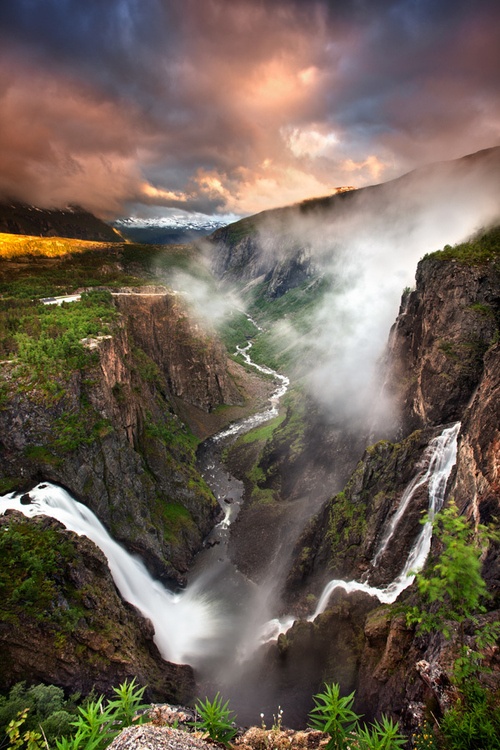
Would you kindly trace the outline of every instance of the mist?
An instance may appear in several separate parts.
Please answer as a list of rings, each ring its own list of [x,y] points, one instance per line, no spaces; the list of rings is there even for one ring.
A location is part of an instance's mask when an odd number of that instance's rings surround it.
[[[390,328],[397,316],[403,290],[413,286],[418,261],[425,254],[462,241],[499,219],[500,154],[493,150],[476,156],[419,170],[392,182],[339,196],[327,207],[319,205],[309,210],[290,209],[285,215],[267,215],[260,228],[259,245],[269,264],[287,257],[307,256],[315,272],[329,279],[329,289],[323,296],[310,321],[311,332],[305,337],[286,320],[278,330],[281,341],[303,350],[301,361],[307,363],[307,370],[301,372],[309,392],[332,421],[364,421],[369,412],[369,422],[380,430],[392,425],[393,416],[390,403],[384,401],[381,385],[381,358],[387,345]],[[372,407],[377,403],[376,416]]]

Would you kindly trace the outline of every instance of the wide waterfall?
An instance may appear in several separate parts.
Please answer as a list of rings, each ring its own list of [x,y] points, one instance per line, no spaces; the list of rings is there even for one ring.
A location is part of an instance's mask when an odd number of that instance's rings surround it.
[[[113,540],[99,520],[89,508],[73,499],[63,488],[46,482],[29,491],[30,503],[25,505],[15,492],[0,498],[0,513],[13,508],[28,516],[47,515],[56,518],[67,528],[92,540],[107,557],[112,576],[123,599],[135,605],[154,625],[156,643],[163,657],[175,663],[186,663],[202,668],[212,661],[234,660],[235,651],[242,658],[248,654],[247,644],[251,643],[257,648],[260,642],[255,637],[267,618],[260,608],[257,588],[240,574],[227,556],[228,529],[238,512],[243,492],[243,483],[228,475],[220,463],[215,446],[224,438],[234,437],[278,415],[278,402],[288,389],[289,379],[269,368],[252,362],[249,354],[250,344],[237,350],[248,364],[274,378],[278,385],[270,398],[270,406],[265,411],[237,422],[208,440],[203,447],[200,469],[224,511],[224,518],[210,534],[208,547],[197,556],[186,590],[173,592],[151,577],[143,563]]]
[[[29,492],[30,504],[21,503],[21,496],[13,493],[0,498],[0,513],[10,509],[17,510],[28,516],[47,515],[59,520],[66,528],[91,539],[105,554],[115,583],[123,599],[134,605],[153,623],[155,631],[155,641],[163,657],[170,661],[178,663],[193,663],[206,651],[223,626],[221,615],[207,593],[192,587],[187,591],[176,593],[170,591],[151,577],[141,560],[133,556],[112,539],[102,524],[90,509],[75,500],[61,487],[48,483],[41,483]]]

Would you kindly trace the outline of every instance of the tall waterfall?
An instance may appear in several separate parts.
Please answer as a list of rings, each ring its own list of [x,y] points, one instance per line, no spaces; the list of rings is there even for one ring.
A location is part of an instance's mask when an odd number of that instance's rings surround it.
[[[399,575],[388,585],[381,587],[371,586],[368,582],[348,581],[332,579],[324,588],[314,612],[308,619],[311,621],[326,610],[331,595],[335,589],[342,589],[348,593],[360,591],[375,597],[382,603],[393,603],[405,589],[409,587],[415,578],[415,573],[421,570],[424,565],[430,550],[432,534],[432,518],[442,508],[449,476],[456,462],[458,433],[460,429],[460,421],[452,426],[444,429],[442,433],[431,441],[425,452],[420,468],[403,493],[400,503],[396,512],[386,523],[381,542],[372,562],[374,568],[392,539],[398,524],[419,487],[428,484],[428,519],[412,545],[407,559]],[[261,632],[261,643],[275,639],[292,626],[294,618],[290,615],[268,621]]]
[[[31,504],[21,504],[20,497],[12,493],[0,498],[0,514],[9,509],[18,510],[28,516],[46,515],[57,519],[67,528],[92,540],[103,552],[107,558],[112,576],[123,599],[134,605],[153,623],[155,631],[155,642],[164,658],[175,663],[192,663],[205,654],[211,643],[220,633],[222,618],[217,606],[210,599],[208,594],[194,586],[184,592],[174,593],[152,578],[141,561],[130,554],[110,537],[107,531],[90,509],[75,500],[63,488],[47,483],[42,483],[30,491]]]
[[[376,597],[383,603],[393,603],[413,581],[416,572],[420,571],[424,565],[430,550],[432,531],[432,518],[442,508],[448,479],[456,462],[457,450],[457,440],[460,427],[460,421],[450,427],[444,429],[440,436],[433,439],[427,449],[425,458],[428,462],[427,470],[421,469],[411,481],[403,494],[398,510],[387,523],[379,548],[372,561],[374,567],[392,539],[397,526],[417,489],[427,483],[428,487],[428,519],[414,542],[402,571],[393,581],[384,587],[373,587],[366,583],[352,581],[332,580],[325,586],[315,611],[310,619],[314,619],[326,609],[331,593],[337,588],[341,588],[348,592],[362,591]]]

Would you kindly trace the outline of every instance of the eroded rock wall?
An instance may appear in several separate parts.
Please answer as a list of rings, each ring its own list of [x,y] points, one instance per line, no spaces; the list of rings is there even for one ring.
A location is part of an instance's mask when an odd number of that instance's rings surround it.
[[[201,410],[210,410],[225,402],[234,403],[240,396],[227,374],[225,353],[219,343],[189,322],[187,312],[178,298],[164,292],[149,295],[127,294],[116,297],[120,318],[114,327],[113,335],[86,342],[94,351],[95,365],[70,373],[59,385],[63,392],[55,399],[35,388],[27,391],[13,387],[11,396],[0,412],[0,470],[2,477],[14,487],[26,488],[42,479],[61,484],[92,509],[116,539],[141,555],[155,575],[178,582],[182,580],[192,558],[214,522],[218,506],[196,469],[193,437],[176,414],[176,403],[185,402]],[[16,368],[5,369],[6,378],[14,385]]]
[[[406,435],[413,430],[424,426],[444,424],[461,418],[482,376],[484,355],[495,339],[498,326],[497,316],[500,305],[500,272],[495,261],[474,265],[431,257],[420,262],[417,270],[415,291],[411,292],[391,333],[391,342],[389,387],[395,396],[400,409],[402,433]]]
[[[194,694],[194,678],[190,667],[171,664],[163,660],[153,640],[153,626],[130,605],[123,602],[118,595],[103,554],[89,539],[66,530],[58,521],[44,517],[28,519],[15,511],[0,517],[1,544],[0,551],[4,570],[8,569],[8,580],[2,580],[2,620],[0,624],[0,640],[2,657],[0,661],[0,689],[5,692],[17,682],[25,680],[29,683],[45,682],[59,686],[71,693],[78,691],[87,696],[93,689],[112,696],[112,689],[128,679],[147,687],[146,698],[155,701],[188,702]],[[28,588],[26,554],[42,573],[37,590]]]

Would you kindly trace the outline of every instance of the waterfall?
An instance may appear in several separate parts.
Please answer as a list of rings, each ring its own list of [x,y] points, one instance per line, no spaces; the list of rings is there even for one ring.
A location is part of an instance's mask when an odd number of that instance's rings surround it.
[[[134,605],[153,623],[155,631],[155,642],[164,658],[174,663],[191,663],[204,654],[216,637],[220,635],[221,615],[206,593],[195,586],[184,592],[176,593],[170,591],[151,577],[141,560],[131,555],[108,535],[107,531],[91,510],[81,503],[76,501],[63,488],[47,483],[41,483],[29,492],[32,503],[23,505],[18,494],[12,493],[0,498],[0,513],[13,508],[28,516],[47,515],[57,519],[67,528],[92,540],[105,554],[115,583],[123,599]]]
[[[143,615],[152,621],[155,631],[154,639],[164,659],[177,663],[186,663],[197,666],[227,650],[240,648],[238,630],[242,632],[249,604],[255,605],[255,594],[227,558],[228,527],[237,514],[243,491],[243,484],[226,473],[211,448],[222,438],[236,436],[278,415],[278,402],[288,389],[289,379],[271,369],[252,362],[249,353],[250,343],[237,349],[248,364],[278,380],[278,386],[270,398],[270,408],[249,418],[241,420],[209,439],[204,474],[224,510],[224,519],[212,532],[209,538],[213,546],[199,554],[186,590],[174,593],[152,578],[140,559],[131,555],[110,537],[107,531],[90,509],[75,500],[63,489],[47,482],[40,484],[29,492],[31,504],[21,504],[20,495],[13,493],[0,498],[0,514],[12,508],[28,516],[47,515],[57,519],[67,528],[92,540],[105,554],[115,583],[123,599],[136,606]],[[206,562],[200,572],[203,557]]]
[[[410,483],[404,493],[398,510],[394,517],[389,521],[387,529],[382,537],[382,542],[372,562],[374,565],[387,546],[396,528],[416,489],[427,482],[428,486],[428,519],[411,548],[409,555],[401,572],[393,581],[384,587],[374,587],[365,582],[332,580],[325,586],[314,613],[308,620],[312,620],[326,610],[331,593],[337,588],[342,588],[347,592],[362,591],[378,598],[381,603],[393,603],[405,589],[411,585],[417,572],[421,570],[424,565],[430,550],[432,534],[432,518],[442,508],[448,479],[456,462],[458,433],[461,425],[459,421],[451,427],[443,429],[442,434],[429,443],[427,456],[429,460],[428,470],[423,474],[423,468]]]
[[[448,428],[430,442],[424,454],[421,468],[405,489],[396,512],[390,520],[382,536],[381,543],[371,563],[376,566],[381,556],[387,548],[402,517],[418,489],[429,482],[429,516],[440,509],[442,505],[448,477],[456,461],[456,440],[461,423],[457,423],[452,427]]]
[[[452,426],[444,429],[442,433],[431,441],[424,455],[424,460],[417,473],[405,489],[397,511],[389,520],[382,536],[382,541],[371,563],[375,566],[391,540],[398,524],[417,489],[427,483],[428,488],[428,519],[414,542],[402,571],[391,583],[382,587],[371,586],[370,583],[337,579],[331,580],[324,588],[314,612],[307,620],[312,621],[326,610],[332,592],[339,587],[348,593],[360,591],[375,597],[382,603],[393,603],[405,589],[411,585],[417,572],[421,570],[424,565],[430,550],[432,534],[432,518],[442,508],[448,479],[456,462],[458,433],[460,428],[460,421]],[[289,615],[281,618],[276,618],[267,622],[261,632],[261,642],[265,643],[275,639],[291,627],[295,618]]]

